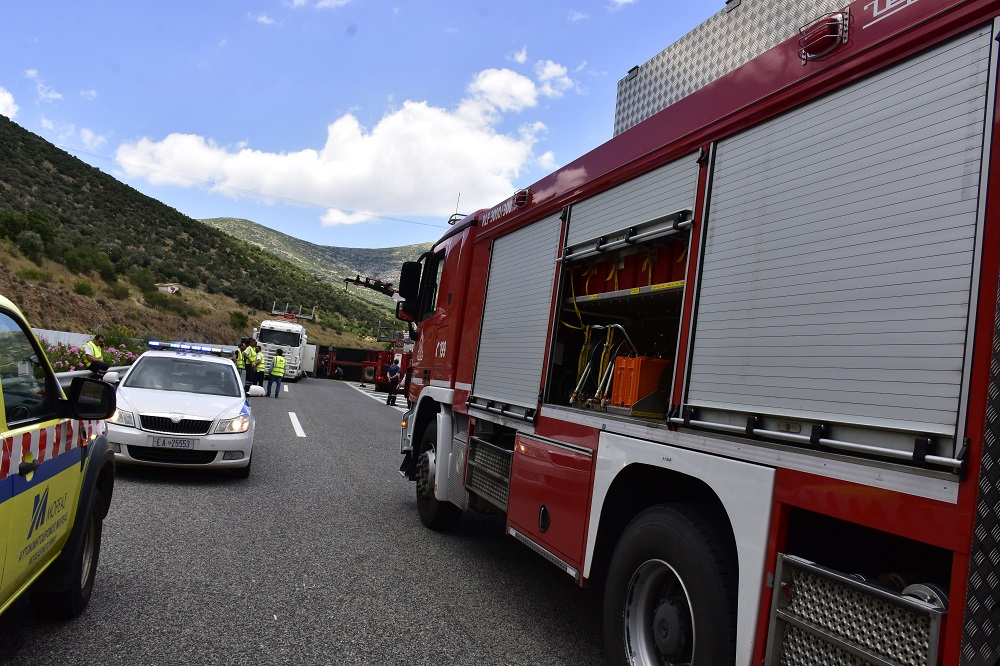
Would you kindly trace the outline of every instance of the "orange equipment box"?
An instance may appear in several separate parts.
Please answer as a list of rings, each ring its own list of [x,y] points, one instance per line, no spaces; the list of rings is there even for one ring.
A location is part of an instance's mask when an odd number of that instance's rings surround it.
[[[671,360],[651,357],[628,357],[618,356],[615,361],[611,402],[613,406],[630,408],[644,398],[657,392],[661,375],[665,368],[670,365]]]

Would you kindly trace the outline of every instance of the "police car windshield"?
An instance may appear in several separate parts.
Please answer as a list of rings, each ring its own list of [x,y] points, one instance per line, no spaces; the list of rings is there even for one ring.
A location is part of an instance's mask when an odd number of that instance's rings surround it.
[[[300,344],[300,334],[292,331],[282,331],[270,329],[261,329],[258,335],[258,342],[293,347],[298,347]]]
[[[137,361],[136,366],[126,377],[123,386],[129,388],[137,388],[234,397],[242,397],[241,387],[233,369],[224,365],[187,358],[143,357]]]

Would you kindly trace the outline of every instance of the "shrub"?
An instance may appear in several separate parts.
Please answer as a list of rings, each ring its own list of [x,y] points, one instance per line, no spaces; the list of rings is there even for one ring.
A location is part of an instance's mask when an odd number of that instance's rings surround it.
[[[20,232],[16,238],[16,243],[21,252],[29,259],[40,266],[44,260],[45,252],[45,244],[41,236],[37,232],[26,230]]]
[[[95,293],[94,289],[91,283],[87,281],[82,280],[74,283],[73,287],[73,291],[77,294],[89,297],[93,297]]]
[[[146,305],[153,308],[166,309],[168,305],[169,300],[166,294],[164,294],[154,289],[155,290],[143,290],[143,298]]]
[[[145,294],[148,292],[156,292],[156,280],[154,274],[148,269],[143,268],[133,271],[128,277],[130,282]]]
[[[45,270],[33,268],[25,268],[16,273],[17,277],[27,281],[32,281],[38,283],[46,284],[52,281],[54,277],[52,273]]]
[[[232,327],[233,328],[238,331],[245,331],[248,327],[249,320],[246,313],[237,311],[233,311],[229,313],[229,322]]]
[[[137,333],[132,329],[122,325],[113,324],[102,327],[101,332],[104,338],[106,348],[120,348],[124,345],[125,348],[132,348],[141,349],[142,346],[138,339]]]
[[[127,285],[121,282],[114,282],[107,287],[106,292],[112,298],[119,301],[127,298],[130,294],[130,290]]]

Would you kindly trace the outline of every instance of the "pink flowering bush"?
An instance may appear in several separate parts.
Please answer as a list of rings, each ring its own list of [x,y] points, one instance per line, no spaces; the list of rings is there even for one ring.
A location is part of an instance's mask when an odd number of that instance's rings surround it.
[[[69,372],[86,369],[87,363],[82,347],[60,343],[49,343],[43,340],[42,344],[46,355],[56,373]],[[103,360],[113,367],[131,365],[146,347],[139,341],[134,341],[130,343],[119,343],[116,347],[106,343],[103,353]]]

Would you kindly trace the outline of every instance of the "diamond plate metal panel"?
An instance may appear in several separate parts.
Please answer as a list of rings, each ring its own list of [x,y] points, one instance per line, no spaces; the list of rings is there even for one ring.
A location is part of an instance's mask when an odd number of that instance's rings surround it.
[[[847,4],[847,0],[742,0],[739,5],[729,10],[723,9],[623,79],[618,82],[614,134],[617,135],[798,33],[802,26],[825,14],[840,9]]]
[[[1000,568],[1000,307],[997,307],[987,408],[987,418],[979,482],[977,513],[965,610],[961,659],[962,666],[993,666],[1000,661]]]

